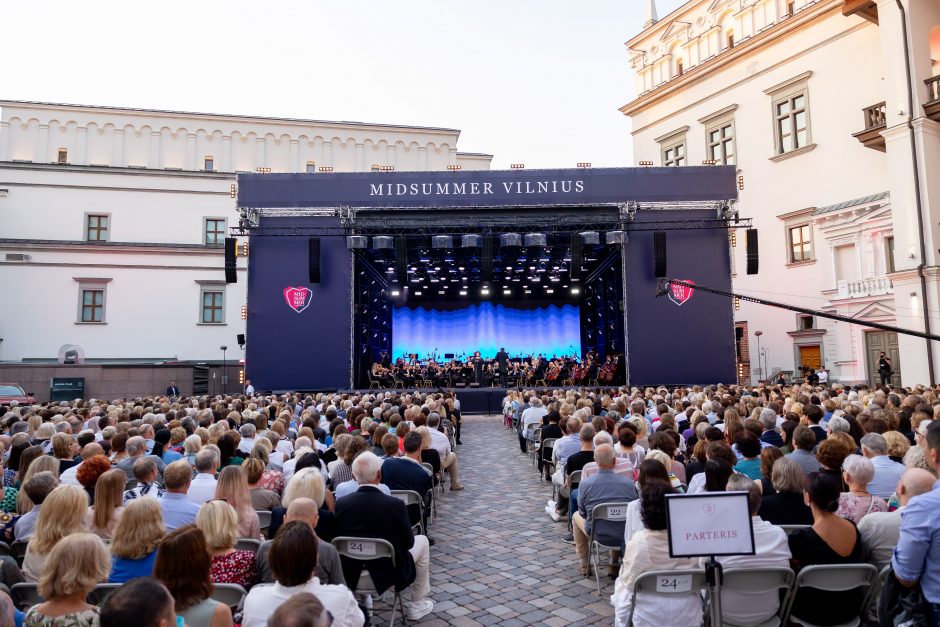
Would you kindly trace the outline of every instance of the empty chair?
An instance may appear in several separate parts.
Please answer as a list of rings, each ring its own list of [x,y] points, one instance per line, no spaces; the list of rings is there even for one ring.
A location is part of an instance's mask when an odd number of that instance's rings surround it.
[[[555,469],[555,463],[553,457],[553,449],[557,438],[547,438],[542,441],[540,451],[539,453],[541,457],[543,469],[540,478],[543,482],[548,474],[549,480]]]
[[[240,585],[231,583],[214,583],[212,592],[210,596],[212,599],[230,607],[236,607],[240,605],[243,598],[247,595],[247,591]]]
[[[724,625],[739,627],[777,627],[782,625],[782,617],[789,599],[790,589],[795,578],[794,572],[788,568],[730,568],[723,571],[722,592],[722,621]],[[753,614],[760,614],[766,607],[764,598],[772,595],[775,602],[780,598],[777,610],[770,618],[763,620],[757,619],[750,621],[742,619],[741,613],[747,611]],[[728,592],[734,592],[737,601],[734,605],[734,616],[728,616],[729,607],[725,597]],[[779,596],[780,590],[784,591],[783,598]],[[745,602],[745,597],[754,599]]]
[[[806,627],[817,627],[812,623],[796,614],[801,611],[799,603],[801,594],[823,592],[823,595],[834,593],[856,591],[854,602],[850,604],[844,595],[832,600],[844,610],[846,620],[837,627],[855,627],[862,624],[859,617],[866,608],[869,594],[878,577],[878,570],[870,564],[843,564],[841,565],[825,565],[805,566],[798,574],[783,619],[783,625],[787,620],[799,623]]]
[[[333,539],[332,543],[336,548],[339,555],[351,560],[362,562],[384,559],[391,559],[392,569],[397,568],[394,549],[391,543],[386,540],[378,538],[364,538],[341,536]],[[399,592],[392,587],[394,594],[390,626],[394,626],[398,608],[404,617],[405,612],[403,600]],[[361,576],[359,582],[354,591],[375,592],[375,596],[379,596],[377,591],[364,588]]]
[[[402,500],[405,504],[409,512],[409,517],[412,523],[412,527],[417,533],[427,535],[425,527],[425,519],[424,502],[421,496],[416,491],[410,490],[391,490],[391,495]],[[417,517],[417,522],[414,521]]]
[[[260,527],[262,534],[266,534],[270,526],[272,517],[272,511],[260,510],[262,511],[256,511],[257,516],[258,515]]]

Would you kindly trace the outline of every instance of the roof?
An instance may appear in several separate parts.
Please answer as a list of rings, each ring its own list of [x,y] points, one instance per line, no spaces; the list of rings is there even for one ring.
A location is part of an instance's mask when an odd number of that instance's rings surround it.
[[[39,107],[113,111],[117,113],[133,113],[214,118],[225,118],[272,122],[348,126],[357,126],[369,128],[387,128],[419,130],[460,134],[459,129],[423,126],[350,121],[326,120],[234,114],[195,112],[96,105],[87,105],[18,100],[0,100],[0,107],[7,106],[34,106]]]
[[[838,203],[822,207],[815,209],[812,215],[815,216],[823,214],[842,210],[857,206],[872,204],[878,201],[887,199],[891,196],[887,190],[883,192]]]

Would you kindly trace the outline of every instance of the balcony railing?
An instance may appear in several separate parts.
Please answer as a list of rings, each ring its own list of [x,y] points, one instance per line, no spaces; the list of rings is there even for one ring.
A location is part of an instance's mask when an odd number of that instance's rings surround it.
[[[864,130],[853,134],[864,146],[885,152],[885,141],[880,132],[886,128],[886,103],[883,102],[863,108],[864,126]]]
[[[934,76],[924,81],[927,87],[927,101],[924,105],[925,114],[931,119],[935,121],[940,121],[940,76]]]
[[[852,280],[842,280],[838,281],[838,298],[859,298],[873,296],[887,295],[893,293],[893,283],[886,277],[871,277],[871,278]]]

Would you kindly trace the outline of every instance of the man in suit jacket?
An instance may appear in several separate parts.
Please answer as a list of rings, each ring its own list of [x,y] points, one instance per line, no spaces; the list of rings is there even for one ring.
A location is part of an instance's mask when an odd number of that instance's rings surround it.
[[[414,525],[421,521],[426,527],[427,517],[430,507],[430,499],[432,487],[432,479],[427,470],[421,466],[422,460],[421,456],[422,436],[416,431],[410,431],[404,438],[404,457],[390,457],[384,460],[381,468],[382,482],[392,490],[408,490],[416,492],[421,496],[424,504],[424,519],[421,518],[421,512],[417,505],[408,505],[410,523]]]
[[[501,347],[495,358],[498,366],[499,384],[502,387],[506,387],[507,383],[507,376],[509,368],[509,356],[505,349]]]
[[[370,452],[364,452],[355,458],[352,465],[352,473],[360,489],[336,501],[335,520],[336,535],[366,538],[379,538],[389,541],[394,549],[396,566],[394,571],[389,560],[375,560],[362,563],[341,556],[345,578],[350,588],[355,590],[363,567],[367,569],[376,588],[380,594],[393,585],[411,600],[405,602],[406,617],[410,620],[417,620],[433,611],[434,604],[427,596],[429,589],[429,546],[427,537],[413,534],[406,507],[400,499],[383,494],[377,487],[382,478],[381,460]]]
[[[166,390],[166,396],[171,397],[180,397],[180,391],[175,381],[171,381],[169,385]]]

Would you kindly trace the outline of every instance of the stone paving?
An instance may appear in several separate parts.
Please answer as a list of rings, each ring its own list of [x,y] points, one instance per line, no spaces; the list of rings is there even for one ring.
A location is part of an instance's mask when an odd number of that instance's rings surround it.
[[[563,522],[553,523],[543,509],[552,492],[550,484],[541,483],[530,458],[521,453],[516,435],[504,428],[501,416],[468,416],[463,419],[462,444],[458,449],[459,476],[466,490],[438,495],[438,518],[430,526],[430,534],[437,542],[431,549],[431,595],[436,610],[416,624],[429,627],[491,625],[514,627],[528,625],[568,626],[613,625],[613,610],[609,603],[613,581],[602,578],[602,596],[596,596],[595,580],[578,576],[575,547],[560,540],[568,529]],[[376,600],[373,621],[374,625],[387,625],[390,615],[385,604]]]

